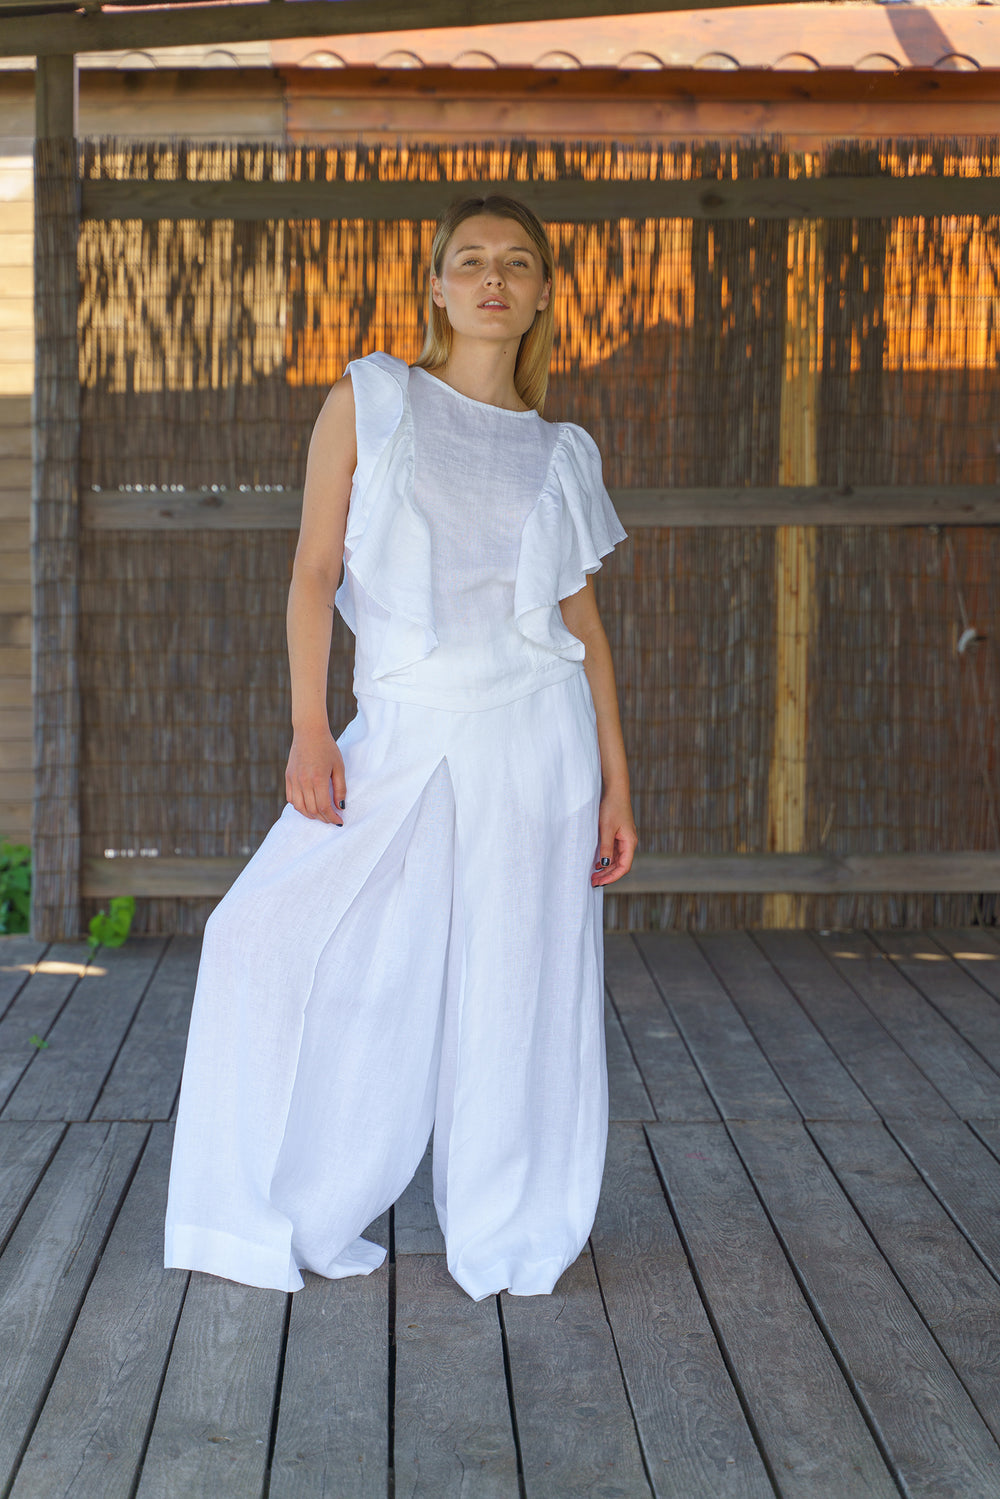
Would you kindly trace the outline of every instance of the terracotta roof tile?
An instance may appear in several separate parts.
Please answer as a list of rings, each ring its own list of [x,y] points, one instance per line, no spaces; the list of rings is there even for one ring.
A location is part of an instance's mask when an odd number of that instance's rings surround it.
[[[945,69],[1000,68],[1000,5],[920,6],[897,4],[800,3],[694,11],[407,31],[271,42],[272,62],[279,66],[423,66],[575,68],[774,68],[811,70],[819,68],[940,68]]]

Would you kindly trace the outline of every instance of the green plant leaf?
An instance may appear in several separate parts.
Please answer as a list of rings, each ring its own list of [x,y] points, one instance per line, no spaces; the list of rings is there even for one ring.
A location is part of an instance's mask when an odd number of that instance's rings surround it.
[[[135,910],[135,901],[133,896],[113,897],[109,903],[109,912],[100,911],[88,923],[88,943],[92,951],[101,946],[110,947],[121,947],[128,937]]]

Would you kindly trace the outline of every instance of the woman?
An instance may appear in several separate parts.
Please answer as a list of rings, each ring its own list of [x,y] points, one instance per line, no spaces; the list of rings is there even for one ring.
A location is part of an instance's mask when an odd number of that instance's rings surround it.
[[[628,871],[636,844],[612,664],[588,575],[624,536],[604,488],[597,445],[580,427],[541,419],[552,341],[552,251],[538,218],[514,199],[495,197],[457,202],[439,224],[432,252],[428,338],[415,367],[380,351],[354,361],[331,389],[312,433],[288,611],[293,737],[286,775],[288,806],[207,924],[179,1101],[166,1224],[165,1263],[285,1291],[301,1288],[303,1267],[329,1277],[371,1272],[386,1252],[359,1235],[407,1186],[434,1130],[433,1195],[454,1279],[471,1295],[548,1293],[585,1244],[596,1210],[608,1126],[602,984],[601,889]],[[356,716],[336,741],[327,722],[326,687],[334,601],[356,635]]]

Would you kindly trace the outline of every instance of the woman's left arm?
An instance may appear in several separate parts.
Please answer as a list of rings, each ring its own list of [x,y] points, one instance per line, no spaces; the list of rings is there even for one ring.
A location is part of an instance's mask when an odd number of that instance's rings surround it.
[[[595,707],[602,775],[602,790],[599,818],[599,854],[591,880],[592,886],[607,885],[621,878],[631,866],[638,841],[630,800],[629,778],[610,647],[599,615],[592,579],[589,575],[585,587],[560,603],[561,614],[567,629],[584,643],[586,655],[584,665]]]

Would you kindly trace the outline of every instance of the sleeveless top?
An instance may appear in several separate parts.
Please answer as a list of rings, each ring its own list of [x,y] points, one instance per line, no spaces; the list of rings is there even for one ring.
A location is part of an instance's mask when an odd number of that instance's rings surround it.
[[[466,397],[426,371],[380,351],[349,362],[355,399],[358,460],[352,483],[345,540],[345,569],[335,604],[356,638],[354,692],[460,711],[498,706],[583,670],[584,644],[564,626],[557,603],[583,587],[587,576],[625,535],[603,483],[600,452],[590,435],[575,423],[546,423],[536,411],[511,411]]]

